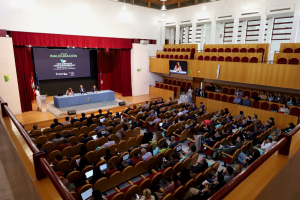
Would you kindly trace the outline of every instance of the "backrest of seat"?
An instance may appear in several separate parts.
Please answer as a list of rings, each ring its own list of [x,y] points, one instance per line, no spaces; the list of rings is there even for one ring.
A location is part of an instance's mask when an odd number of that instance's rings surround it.
[[[69,160],[61,160],[57,165],[56,167],[58,171],[63,173],[68,170],[70,170],[70,168],[71,164]]]
[[[94,140],[89,140],[91,141],[87,142],[86,146],[88,150],[93,150],[94,151],[95,150],[97,146],[97,142]]]
[[[125,193],[125,200],[131,200],[132,197],[135,197],[135,193],[136,195],[138,191],[138,186],[136,185],[134,185],[130,187]]]
[[[107,189],[108,183],[108,179],[106,177],[102,177],[104,178],[101,178],[98,180],[97,181],[94,185],[93,190],[100,190],[101,192],[105,192]]]
[[[185,193],[184,194],[185,191],[183,186],[179,186],[173,193],[173,196],[175,200],[181,199],[184,195]]]
[[[63,149],[62,154],[62,156],[66,156],[73,157],[74,154],[73,147],[69,146],[70,147],[65,147],[67,148]]]
[[[96,160],[96,153],[93,151],[88,151],[90,152],[86,153],[85,157],[87,158],[90,163],[94,163]]]
[[[171,177],[173,173],[173,168],[172,167],[168,167],[168,168],[164,170],[163,175],[163,179],[171,178]]]
[[[78,196],[81,196],[82,193],[93,187],[92,184],[87,184],[83,186],[79,189],[78,194]]]
[[[136,176],[142,173],[146,170],[145,167],[145,163],[142,161],[138,162],[134,167],[134,172],[133,170],[134,176]]]
[[[121,173],[122,172],[117,171],[115,172],[109,177],[108,182],[108,189],[109,189],[119,184],[121,180],[120,181]]]
[[[133,173],[134,169],[132,166],[128,166],[122,170],[122,176],[120,177],[122,180],[122,182],[124,182],[128,180],[132,177],[133,177]]]
[[[109,162],[113,162],[115,165],[116,167],[119,163],[119,157],[118,156],[114,156],[112,157],[108,160],[108,164]]]

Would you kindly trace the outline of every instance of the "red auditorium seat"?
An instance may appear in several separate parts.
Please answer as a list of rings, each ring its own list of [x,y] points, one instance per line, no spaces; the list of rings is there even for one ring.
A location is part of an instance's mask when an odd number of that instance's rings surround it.
[[[187,47],[186,52],[190,52],[191,51],[189,47],[188,49]]]
[[[187,54],[186,56],[185,54],[184,59],[187,60],[189,59]]]
[[[218,52],[224,52],[224,48],[220,48],[219,47]]]
[[[251,97],[254,98],[254,97],[258,97],[258,92],[252,92],[252,93]]]
[[[173,59],[175,57],[172,55],[170,55],[170,59]]]
[[[168,54],[164,57],[167,59],[169,59],[169,55]]]
[[[221,101],[226,102],[228,101],[228,99],[227,95],[222,95],[222,97]]]
[[[196,51],[195,48],[192,48],[191,51],[191,58],[194,58],[194,55]]]
[[[164,85],[162,84],[160,84],[160,88],[163,89],[164,87]]]
[[[269,110],[269,103],[265,102],[262,102],[261,105],[260,109],[265,110]]]
[[[209,61],[210,59],[210,57],[209,56],[205,56],[204,59],[205,61]]]
[[[252,57],[249,62],[250,63],[258,63],[258,58],[254,57]]]
[[[168,80],[166,79],[164,79],[164,84],[167,84]]]
[[[231,48],[227,48],[226,47],[225,52],[231,52]]]
[[[240,57],[234,57],[232,61],[235,62],[240,62]]]
[[[174,59],[178,59],[178,55],[175,55]]]
[[[176,80],[173,80],[172,85],[175,85],[176,87]]]
[[[218,61],[224,61],[224,57],[223,56],[219,56],[218,59]]]
[[[258,108],[259,110],[260,102],[258,101],[254,101],[250,104],[252,104],[251,107],[256,108]]]
[[[263,55],[265,50],[263,48],[259,48],[259,50],[258,48],[256,52],[259,53],[263,53]]]
[[[166,52],[167,52],[167,48],[164,48],[163,51]]]
[[[169,86],[169,88],[168,89],[172,91],[173,90],[173,86]]]
[[[277,111],[277,113],[279,109],[279,105],[277,104],[271,104],[270,109],[272,111]]]
[[[232,52],[237,53],[235,52],[239,52],[239,49],[238,48],[234,48],[233,47]]]
[[[155,87],[159,88],[159,83],[157,81],[155,84]],[[165,78],[165,80],[166,80],[166,79]]]
[[[187,89],[188,90],[191,86],[191,82],[188,82],[186,87]]]
[[[203,56],[201,54],[199,57],[198,55],[198,60],[203,60]]]
[[[298,117],[300,114],[300,109],[296,107],[295,107],[291,108],[290,116],[291,115],[293,115]]]
[[[181,86],[181,90],[184,90],[185,92],[186,88],[186,82],[183,81]]]
[[[220,101],[221,99],[221,95],[220,94],[216,94],[214,99]]]
[[[183,59],[183,55],[181,55],[180,54],[179,59]]]
[[[160,58],[160,54],[157,54],[157,58]]]
[[[223,92],[221,93],[225,94],[228,94],[229,91],[228,88],[223,88]]]
[[[178,90],[178,88],[177,87],[173,87],[174,95],[176,97]]]
[[[161,56],[161,58],[164,58],[165,57],[163,53]]]
[[[168,48],[168,52],[171,52],[171,48]]]
[[[244,97],[248,96],[250,98],[251,93],[249,92],[251,91],[244,91],[243,95]]]
[[[208,47],[207,49],[206,47],[205,52],[211,52],[211,51]]]
[[[212,56],[211,59],[211,61],[217,61],[217,57],[216,56]]]
[[[177,81],[177,86],[180,86],[181,88],[181,81]]]
[[[246,53],[247,51],[247,49],[245,48],[243,48],[241,49],[240,50],[241,53]]]
[[[164,89],[168,89],[168,85],[164,85]]]
[[[277,60],[277,64],[287,64],[287,59],[285,58],[280,58]]]
[[[235,91],[235,89],[230,89],[229,91],[229,95],[234,95]]]
[[[249,50],[248,48],[248,53],[255,53],[255,48],[250,48]]]
[[[294,50],[294,53],[300,53],[300,48],[298,48]]]
[[[214,93],[209,93],[208,99],[209,98],[210,99],[214,99]]]
[[[241,60],[241,62],[246,63],[248,63],[249,62],[249,58],[247,57],[243,57]]]
[[[211,51],[212,52],[217,52],[217,49],[216,48],[212,48]]]
[[[172,84],[172,80],[170,78],[168,81],[168,84],[172,85],[170,84]]]
[[[289,60],[288,64],[293,65],[298,65],[299,64],[299,60],[296,58],[293,58],[289,59]]]
[[[231,56],[227,56],[225,59],[226,62],[232,62],[232,57]]]
[[[185,52],[185,48],[183,48],[182,47],[181,52]]]
[[[283,53],[293,53],[293,49],[289,48],[287,48],[283,50]]]
[[[228,103],[233,103],[234,99],[233,95],[232,97],[231,95],[228,99]]]
[[[177,47],[176,52],[180,52],[180,48],[178,48]]]
[[[177,50],[174,48],[172,48],[172,52],[175,52]]]

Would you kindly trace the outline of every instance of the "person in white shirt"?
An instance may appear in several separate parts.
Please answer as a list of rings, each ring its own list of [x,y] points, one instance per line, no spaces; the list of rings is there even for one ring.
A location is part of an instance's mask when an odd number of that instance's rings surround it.
[[[111,144],[115,144],[115,141],[112,141],[111,137],[109,136],[108,137],[107,136],[108,142],[103,145],[104,148],[106,148],[110,146]]]
[[[39,86],[36,86],[35,92],[36,98],[37,107],[37,111],[39,111],[41,107],[41,101],[40,97]]]
[[[155,198],[152,194],[151,196],[151,191],[148,189],[144,189],[143,191],[143,195],[139,195],[139,198],[136,198],[136,200],[155,200]]]
[[[267,140],[264,140],[261,146],[261,150],[262,149],[266,151],[270,149],[276,142],[277,141],[273,141],[272,138],[267,138]]]
[[[147,152],[145,148],[142,148],[141,151],[143,161],[146,161],[150,156],[151,158],[152,154],[151,152]]]
[[[289,115],[289,108],[287,108],[287,107],[284,103],[281,108],[280,107],[279,112],[283,112],[285,114]]]
[[[192,96],[193,90],[191,86],[188,90],[187,95],[189,102],[190,103],[192,103]]]
[[[180,108],[178,113],[177,116],[180,116],[184,114],[182,111],[182,109]]]
[[[65,117],[65,119],[66,121],[62,123],[61,122],[62,126],[68,125],[66,124],[71,124],[70,120],[69,122],[70,118],[69,117]]]

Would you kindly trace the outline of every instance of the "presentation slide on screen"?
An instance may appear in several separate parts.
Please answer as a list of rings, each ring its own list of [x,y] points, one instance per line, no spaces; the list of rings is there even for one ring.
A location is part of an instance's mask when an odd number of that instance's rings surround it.
[[[34,61],[35,67],[39,80],[60,79],[71,78],[86,77],[90,77],[90,65],[89,50],[75,49],[59,49],[37,48],[33,48]]]
[[[169,63],[169,67],[170,73],[185,75],[187,75],[187,61],[178,61],[170,60]]]

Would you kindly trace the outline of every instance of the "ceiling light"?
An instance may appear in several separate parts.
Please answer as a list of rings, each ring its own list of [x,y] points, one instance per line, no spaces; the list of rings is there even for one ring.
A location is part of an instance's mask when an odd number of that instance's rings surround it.
[[[162,15],[164,18],[166,16],[165,12],[163,12]]]
[[[166,8],[164,4],[161,9],[162,11],[166,11]]]

